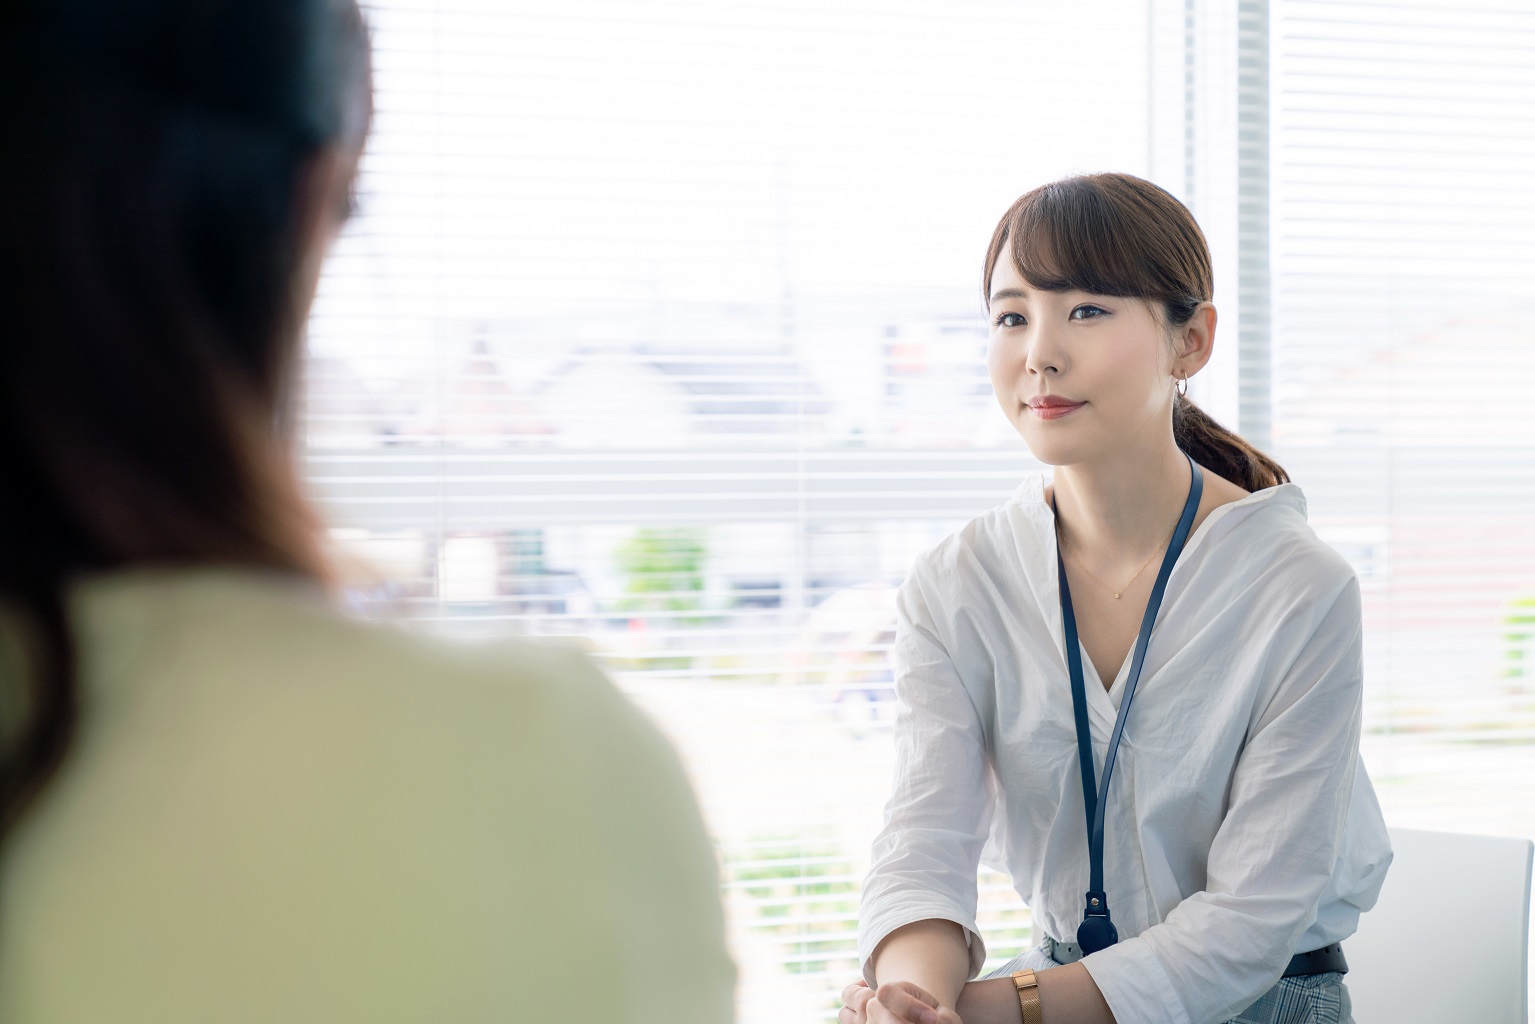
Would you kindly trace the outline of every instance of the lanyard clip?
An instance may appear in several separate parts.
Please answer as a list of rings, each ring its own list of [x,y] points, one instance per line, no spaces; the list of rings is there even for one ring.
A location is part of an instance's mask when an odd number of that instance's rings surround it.
[[[1111,920],[1106,895],[1103,891],[1089,891],[1086,895],[1083,920],[1077,931],[1077,943],[1085,955],[1101,950],[1117,943],[1118,938],[1117,931]]]

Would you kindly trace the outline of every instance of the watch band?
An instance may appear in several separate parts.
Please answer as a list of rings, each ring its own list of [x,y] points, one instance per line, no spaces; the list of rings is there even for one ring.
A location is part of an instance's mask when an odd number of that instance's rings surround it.
[[[1042,1010],[1037,987],[1038,981],[1034,971],[1027,969],[1014,972],[1011,976],[1018,995],[1023,1024],[1043,1024]]]

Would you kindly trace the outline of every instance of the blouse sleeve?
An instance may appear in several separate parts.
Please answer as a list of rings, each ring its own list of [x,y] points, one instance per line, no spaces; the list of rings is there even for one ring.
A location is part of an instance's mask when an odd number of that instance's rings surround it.
[[[1307,636],[1304,612],[1277,632],[1270,656],[1288,667],[1253,725],[1232,777],[1228,808],[1208,855],[1206,888],[1182,901],[1161,923],[1083,960],[1119,1023],[1156,1022],[1199,1024],[1228,1020],[1275,984],[1311,919],[1335,865],[1343,835],[1357,763],[1362,713],[1362,648],[1360,599],[1357,581],[1351,577]],[[1285,632],[1302,640],[1286,651]]]
[[[858,950],[866,981],[874,985],[872,954],[889,933],[907,924],[930,919],[952,920],[966,930],[972,977],[986,959],[976,923],[978,861],[988,832],[994,799],[980,718],[943,641],[915,573],[897,595],[898,622],[893,652],[898,709],[895,727],[895,777],[883,827],[873,843],[871,868],[862,888]]]

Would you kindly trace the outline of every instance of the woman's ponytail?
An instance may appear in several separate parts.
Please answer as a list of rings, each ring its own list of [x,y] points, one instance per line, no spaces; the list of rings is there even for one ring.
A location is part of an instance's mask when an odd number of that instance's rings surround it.
[[[1193,458],[1196,462],[1249,491],[1255,491],[1289,482],[1289,476],[1281,466],[1233,432],[1223,427],[1185,396],[1179,395],[1174,401],[1173,416],[1174,439],[1179,448]]]

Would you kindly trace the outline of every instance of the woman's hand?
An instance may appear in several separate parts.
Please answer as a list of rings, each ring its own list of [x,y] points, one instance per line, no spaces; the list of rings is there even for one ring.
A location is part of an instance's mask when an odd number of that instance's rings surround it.
[[[845,988],[842,993],[844,1005],[838,1014],[839,1024],[962,1024],[954,1009],[940,1006],[938,999],[911,982],[895,982],[882,985],[876,990],[871,990],[865,981],[858,980]]]

